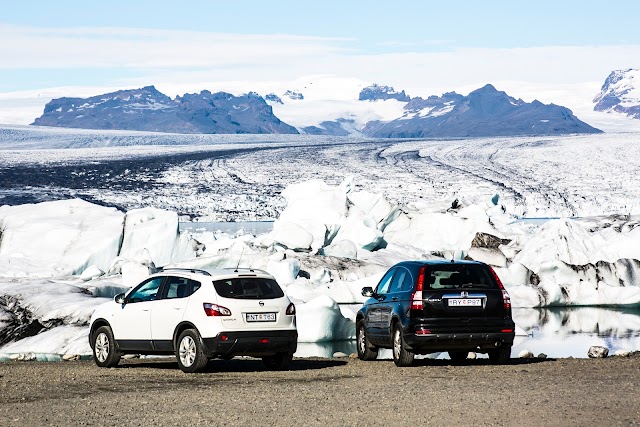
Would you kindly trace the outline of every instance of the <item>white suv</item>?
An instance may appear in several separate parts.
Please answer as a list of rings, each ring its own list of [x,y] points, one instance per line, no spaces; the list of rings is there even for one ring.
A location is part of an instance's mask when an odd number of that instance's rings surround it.
[[[244,269],[202,270],[190,269],[165,269],[148,278],[125,294],[119,294],[113,300],[98,307],[91,318],[90,341],[96,365],[103,367],[117,366],[122,354],[168,355],[175,354],[180,368],[185,372],[195,372],[204,368],[210,358],[230,359],[235,356],[261,357],[268,370],[287,370],[297,346],[297,336],[295,308],[272,276],[262,270]]]

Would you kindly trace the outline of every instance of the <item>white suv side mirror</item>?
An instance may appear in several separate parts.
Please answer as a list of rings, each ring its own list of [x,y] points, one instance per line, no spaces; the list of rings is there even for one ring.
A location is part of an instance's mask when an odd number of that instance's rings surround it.
[[[124,293],[120,293],[114,297],[115,302],[119,304],[125,304],[125,295]]]

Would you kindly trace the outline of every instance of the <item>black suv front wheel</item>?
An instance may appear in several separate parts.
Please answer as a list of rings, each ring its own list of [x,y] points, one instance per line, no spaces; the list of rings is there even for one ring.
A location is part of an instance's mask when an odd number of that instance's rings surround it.
[[[402,334],[402,330],[399,324],[395,324],[393,331],[393,346],[392,350],[394,363],[400,367],[406,367],[412,365],[414,358],[414,353],[406,349]]]
[[[366,336],[365,322],[361,319],[357,324],[356,334],[357,342],[357,351],[359,359],[364,361],[368,361],[375,360],[378,355],[378,349],[372,346]]]

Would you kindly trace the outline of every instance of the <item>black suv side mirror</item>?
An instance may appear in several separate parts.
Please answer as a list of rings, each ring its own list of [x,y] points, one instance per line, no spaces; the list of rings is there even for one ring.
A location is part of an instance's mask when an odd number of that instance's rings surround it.
[[[376,294],[375,293],[372,287],[364,287],[361,292],[362,296],[368,297],[372,297]]]
[[[115,302],[119,304],[125,304],[125,293],[120,293],[114,297]]]

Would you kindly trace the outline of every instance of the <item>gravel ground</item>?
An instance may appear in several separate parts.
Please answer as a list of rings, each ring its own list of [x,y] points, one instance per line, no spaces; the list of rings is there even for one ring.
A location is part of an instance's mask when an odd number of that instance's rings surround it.
[[[188,375],[182,373],[172,359],[126,360],[116,369],[97,368],[91,361],[46,363],[34,362],[16,362],[0,363],[0,426],[59,425],[242,425],[247,426],[292,425],[435,425],[439,426],[482,425],[543,426],[640,425],[640,404],[638,380],[640,356],[630,358],[537,360],[520,358],[507,366],[492,366],[482,359],[456,363],[445,360],[419,360],[410,368],[398,368],[389,360],[367,362],[351,359],[295,359],[290,372],[268,372],[263,370],[261,362],[254,360],[212,361],[205,373]]]

